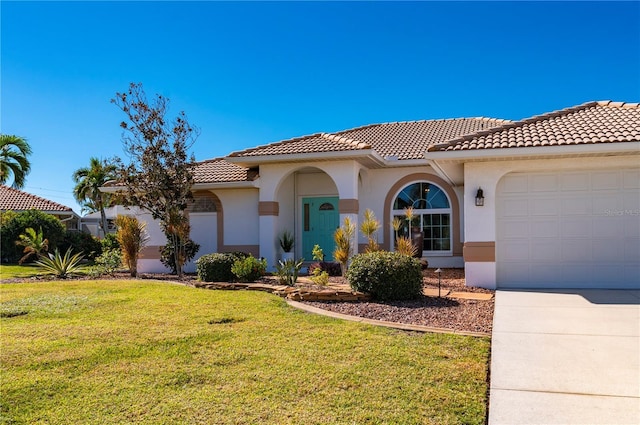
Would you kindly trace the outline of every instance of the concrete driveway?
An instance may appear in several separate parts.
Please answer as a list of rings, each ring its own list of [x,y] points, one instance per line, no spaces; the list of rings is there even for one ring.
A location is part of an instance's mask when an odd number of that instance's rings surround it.
[[[640,290],[586,290],[506,291],[498,290],[496,294],[492,344],[490,386],[489,424],[640,424]]]

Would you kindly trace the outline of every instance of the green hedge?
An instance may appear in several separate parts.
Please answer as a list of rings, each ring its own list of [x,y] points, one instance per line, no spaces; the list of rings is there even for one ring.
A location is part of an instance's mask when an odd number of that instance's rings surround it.
[[[13,214],[9,214],[5,213],[0,228],[0,257],[3,262],[17,262],[22,256],[23,247],[17,246],[15,242],[19,239],[19,235],[23,234],[28,227],[32,228],[37,231],[42,228],[44,238],[48,239],[49,243],[49,252],[52,252],[62,244],[64,240],[66,230],[63,224],[55,216],[33,209]]]
[[[420,260],[395,252],[380,251],[360,254],[353,257],[346,276],[353,290],[368,293],[375,299],[384,300],[402,300],[418,298],[421,294],[423,285]]]
[[[201,256],[196,262],[196,272],[199,280],[207,282],[232,282],[236,277],[231,269],[236,260],[245,258],[250,255],[242,252],[234,252],[232,253],[214,253]]]

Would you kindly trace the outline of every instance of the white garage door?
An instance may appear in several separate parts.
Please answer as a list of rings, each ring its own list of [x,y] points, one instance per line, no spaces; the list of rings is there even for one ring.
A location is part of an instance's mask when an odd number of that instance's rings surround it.
[[[607,170],[576,172],[510,174],[499,182],[496,198],[497,233],[496,244],[497,286],[504,288],[640,288],[640,169],[627,170]]]

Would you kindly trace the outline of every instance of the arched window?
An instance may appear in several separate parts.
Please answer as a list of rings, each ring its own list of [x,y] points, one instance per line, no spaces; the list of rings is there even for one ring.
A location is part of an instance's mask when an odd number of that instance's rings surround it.
[[[409,226],[411,226],[411,235],[419,231],[423,232],[423,255],[444,254],[451,253],[452,249],[451,233],[451,204],[445,192],[435,184],[427,182],[415,182],[402,189],[395,199],[391,213],[392,219],[397,218],[400,222],[400,227],[394,237],[409,236]],[[408,222],[405,212],[408,207],[413,208],[414,217],[411,223]]]

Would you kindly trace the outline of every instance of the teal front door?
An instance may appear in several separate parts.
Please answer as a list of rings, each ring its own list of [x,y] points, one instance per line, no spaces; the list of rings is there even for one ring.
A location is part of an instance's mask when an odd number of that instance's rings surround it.
[[[303,198],[302,203],[303,246],[302,257],[307,261],[313,261],[312,250],[316,244],[320,246],[324,253],[326,261],[332,261],[333,252],[335,248],[333,236],[335,231],[339,226],[338,197],[316,197],[312,198]]]

